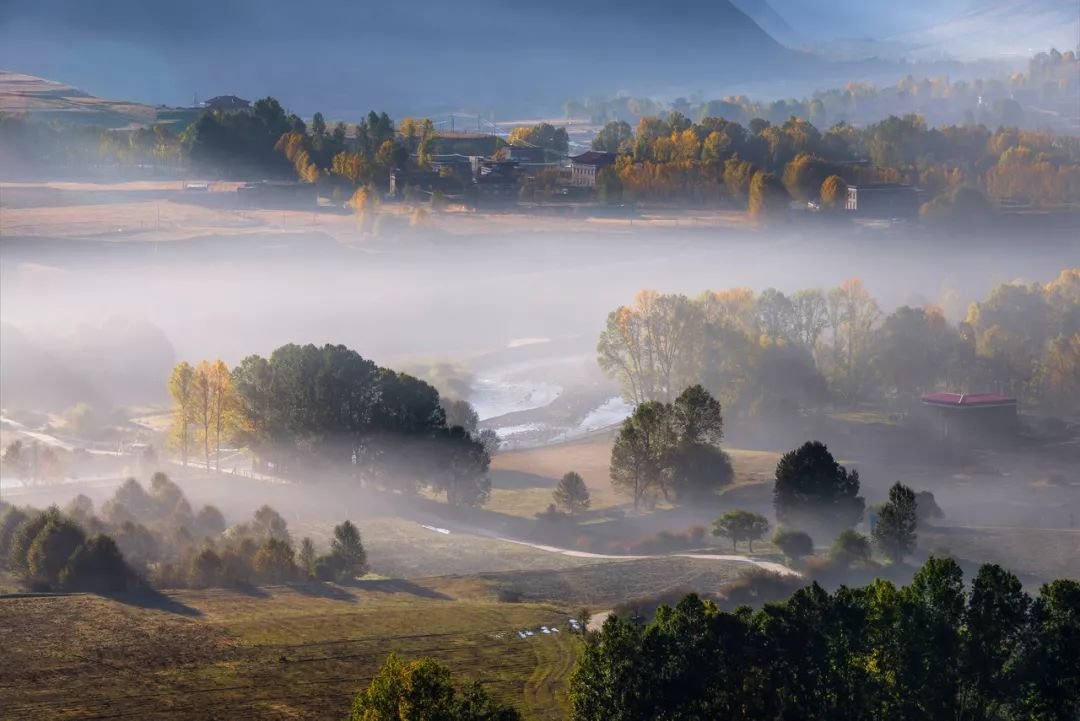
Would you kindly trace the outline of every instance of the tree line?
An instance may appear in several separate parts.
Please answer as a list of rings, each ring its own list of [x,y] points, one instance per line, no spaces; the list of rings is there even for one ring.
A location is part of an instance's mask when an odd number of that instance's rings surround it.
[[[359,529],[348,520],[334,527],[328,550],[320,554],[310,538],[304,537],[297,546],[283,517],[269,505],[260,506],[247,521],[228,526],[220,510],[209,504],[195,512],[180,488],[162,472],[155,472],[146,487],[130,477],[97,512],[91,499],[80,494],[62,509],[55,506],[42,510],[5,504],[0,509],[0,564],[31,589],[89,591],[102,593],[144,589],[228,587],[320,580],[349,583],[368,572],[367,557]]]
[[[633,129],[625,120],[605,124],[591,143],[594,149],[619,154],[616,164],[602,172],[597,181],[600,194],[609,200],[713,203],[722,200],[746,204],[760,221],[780,215],[789,200],[821,200],[835,208],[835,202],[823,186],[827,179],[834,188],[838,183],[909,182],[927,191],[939,203],[925,206],[923,212],[931,220],[950,220],[954,194],[962,191],[983,201],[955,207],[955,214],[986,213],[985,195],[1048,205],[1070,204],[1080,200],[1080,144],[1071,139],[1004,126],[993,132],[983,125],[929,127],[921,115],[892,116],[858,129],[841,122],[822,132],[802,115],[771,122],[755,116],[745,126],[726,117],[708,115],[695,123],[677,110],[662,116],[643,116]]]
[[[492,433],[479,432],[474,411],[462,402],[448,402],[431,385],[410,375],[381,367],[342,345],[287,345],[275,349],[268,359],[257,355],[245,357],[231,372],[223,362],[179,363],[173,371],[168,386],[173,401],[170,439],[185,464],[198,443],[207,469],[214,463],[220,471],[221,443],[225,438],[252,454],[258,472],[301,480],[315,478],[373,484],[414,494],[423,487],[442,494],[454,505],[483,505],[491,491],[487,472],[496,441]]]
[[[626,95],[567,102],[564,107],[568,117],[589,117],[596,125],[616,120],[635,124],[643,116],[661,116],[673,110],[695,118],[723,117],[745,124],[757,117],[779,125],[792,116],[805,118],[821,128],[843,122],[853,125],[861,125],[887,116],[923,112],[931,113],[937,122],[994,127],[1036,126],[1035,116],[1024,114],[1023,105],[1038,107],[1054,106],[1075,96],[1077,70],[1080,65],[1076,52],[1051,50],[1029,58],[1027,72],[1013,72],[1006,76],[953,80],[946,76],[917,78],[909,75],[888,86],[878,86],[867,82],[851,81],[841,87],[819,90],[804,98],[783,98],[766,102],[739,95],[713,99],[679,97],[669,103]]]
[[[757,610],[744,605],[730,611],[690,593],[673,606],[661,605],[649,622],[612,613],[599,631],[586,633],[569,686],[570,719],[574,721],[638,721],[642,719],[852,721],[882,718],[910,721],[1025,719],[1072,721],[1080,710],[1080,582],[1063,578],[1044,585],[1032,599],[1016,576],[995,564],[982,565],[968,585],[954,560],[930,558],[905,587],[880,579],[861,587],[841,587],[830,594],[815,582]],[[508,721],[521,717],[514,708],[498,704],[478,682],[455,683],[449,668],[429,657],[407,662],[392,653],[370,684],[354,698],[350,719],[386,721],[410,718],[436,718],[457,721]]]
[[[788,719],[837,721],[875,718],[932,720],[1024,718],[1067,721],[1080,712],[1080,582],[1063,579],[1042,586],[1034,600],[1025,593],[1017,577],[994,564],[982,565],[968,588],[959,567],[952,560],[931,558],[905,587],[880,579],[866,586],[827,592],[815,583],[797,591],[788,599],[754,611],[744,606],[730,612],[690,594],[673,607],[661,607],[649,624],[610,616],[600,632],[588,636],[570,683],[571,717],[574,721],[658,719]]]
[[[598,363],[604,372],[619,383],[625,400],[638,406],[651,401],[670,402],[681,388],[701,384],[734,415],[786,415],[800,408],[819,408],[830,402],[880,401],[905,410],[921,395],[939,388],[1012,394],[1051,413],[1063,413],[1080,406],[1080,269],[1065,269],[1050,283],[1005,283],[994,288],[985,299],[971,304],[960,324],[949,323],[941,306],[901,306],[887,316],[857,278],[829,290],[807,289],[788,295],[771,287],[757,294],[746,288],[704,292],[697,297],[641,291],[633,304],[611,311],[597,345]]]

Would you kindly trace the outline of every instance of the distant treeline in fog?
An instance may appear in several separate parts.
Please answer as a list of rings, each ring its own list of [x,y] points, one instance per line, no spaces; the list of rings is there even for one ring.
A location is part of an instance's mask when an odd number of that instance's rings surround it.
[[[901,307],[886,315],[866,288],[855,278],[829,290],[805,289],[789,296],[771,287],[756,295],[749,287],[707,292],[693,298],[642,290],[633,304],[612,311],[598,343],[598,364],[621,385],[627,402],[670,401],[684,388],[699,382],[722,402],[728,415],[776,416],[829,403],[882,402],[905,411],[923,394],[939,389],[1013,394],[1047,414],[1074,414],[1080,407],[1080,268],[1066,269],[1051,283],[1012,283],[996,286],[984,300],[971,304],[960,324],[950,324],[940,306]]]
[[[665,115],[672,110],[695,118],[722,117],[744,124],[758,117],[778,125],[793,116],[807,119],[819,127],[827,127],[839,123],[862,126],[892,115],[921,114],[934,124],[981,124],[989,127],[1016,126],[1034,129],[1068,127],[1069,115],[1077,112],[1076,103],[1080,93],[1080,64],[1074,51],[1060,52],[1053,50],[1030,58],[1027,73],[1013,73],[1005,77],[953,81],[946,77],[903,78],[893,85],[884,87],[862,82],[851,82],[843,87],[815,91],[809,98],[789,98],[765,102],[742,95],[720,99],[682,98],[669,102],[624,95],[608,99],[569,100],[564,106],[568,117],[587,117],[593,122],[625,121],[634,124],[643,117]],[[1063,114],[1048,112],[1047,108],[1060,108]]]
[[[267,504],[256,509],[250,520],[229,526],[219,508],[207,504],[195,512],[181,488],[162,472],[154,472],[147,487],[129,477],[98,510],[88,496],[78,495],[62,509],[55,506],[43,510],[0,503],[0,569],[6,569],[29,589],[106,592],[141,590],[148,588],[198,588],[318,580],[348,583],[367,572],[367,557],[358,528],[347,520],[335,527],[328,551],[320,555],[310,537],[301,539],[297,550],[284,518]]]

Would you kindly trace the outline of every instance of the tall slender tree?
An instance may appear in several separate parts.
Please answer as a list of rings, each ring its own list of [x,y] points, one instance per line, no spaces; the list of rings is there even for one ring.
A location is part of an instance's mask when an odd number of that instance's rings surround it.
[[[194,400],[195,372],[193,367],[185,361],[179,363],[174,367],[168,383],[168,389],[173,402],[171,427],[170,428],[170,443],[180,451],[182,464],[187,467],[192,436],[191,431],[194,420]]]

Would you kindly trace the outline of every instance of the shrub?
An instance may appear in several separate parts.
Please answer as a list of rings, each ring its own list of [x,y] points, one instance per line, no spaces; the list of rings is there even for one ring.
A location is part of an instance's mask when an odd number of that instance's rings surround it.
[[[366,552],[363,547],[359,528],[347,520],[334,528],[330,551],[341,559],[341,573],[344,579],[350,580],[363,575],[367,572]]]
[[[268,505],[263,505],[254,513],[254,528],[257,533],[261,535],[286,541],[291,543],[291,539],[287,528],[287,524],[283,517],[275,510]]]
[[[7,565],[12,542],[15,533],[18,528],[28,517],[26,513],[20,509],[13,506],[7,506],[0,514],[0,567]]]
[[[193,530],[200,536],[216,535],[224,532],[227,526],[222,512],[214,506],[210,505],[204,505],[195,518],[193,524]]]
[[[59,575],[60,586],[67,590],[102,593],[125,591],[134,577],[115,543],[109,536],[99,534],[92,537],[76,549]]]
[[[849,565],[856,563],[865,563],[870,561],[871,555],[871,548],[869,538],[851,529],[845,529],[836,538],[830,550],[830,557],[834,560]]]
[[[217,585],[221,582],[223,569],[222,558],[212,549],[207,548],[196,554],[192,560],[188,572],[188,585],[194,588],[205,588]]]
[[[424,658],[407,664],[392,653],[384,665],[372,680],[368,688],[357,695],[352,706],[350,721],[372,721],[400,719],[437,719],[444,721],[519,721],[520,715],[512,708],[499,706],[479,683],[468,684],[460,693],[455,689],[449,669],[432,658]]]
[[[282,583],[295,579],[297,570],[294,561],[294,551],[290,544],[285,541],[275,538],[269,538],[256,553],[253,559],[253,568],[260,582],[275,583]]]
[[[221,564],[219,585],[233,586],[250,584],[254,576],[253,563],[253,557],[257,551],[254,542],[243,542],[237,545],[228,547],[220,554]]]
[[[742,605],[760,605],[786,598],[804,583],[799,577],[780,574],[757,567],[753,567],[742,572],[738,578],[721,586],[720,595],[725,606],[734,607]]]
[[[26,565],[28,574],[36,580],[55,586],[59,584],[59,576],[74,553],[85,541],[85,535],[81,528],[73,521],[58,515],[49,519],[35,537],[27,552]]]
[[[317,560],[317,556],[313,542],[309,537],[304,537],[301,542],[300,550],[298,556],[298,563],[304,575],[309,578],[314,577],[315,573],[315,565]]]
[[[344,575],[344,560],[339,556],[335,554],[329,554],[320,557],[315,561],[314,574],[317,579],[321,581],[335,581]]]
[[[773,537],[772,541],[790,560],[797,561],[814,553],[813,541],[809,535],[800,531],[789,531],[779,530]]]
[[[43,512],[29,514],[16,528],[11,538],[8,556],[8,566],[12,572],[24,575],[28,573],[28,552],[37,535],[51,519],[59,517],[59,510],[54,506]]]

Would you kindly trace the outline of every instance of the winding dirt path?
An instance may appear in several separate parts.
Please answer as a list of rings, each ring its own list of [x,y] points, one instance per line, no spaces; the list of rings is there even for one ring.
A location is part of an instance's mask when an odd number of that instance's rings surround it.
[[[581,551],[534,543],[498,536],[497,540],[524,546],[551,553],[579,558],[610,560],[631,560],[654,559],[678,557],[702,560],[724,561],[750,564],[769,571],[783,575],[801,576],[799,572],[780,563],[759,560],[743,555],[678,553],[647,555],[625,555],[603,554]]]

